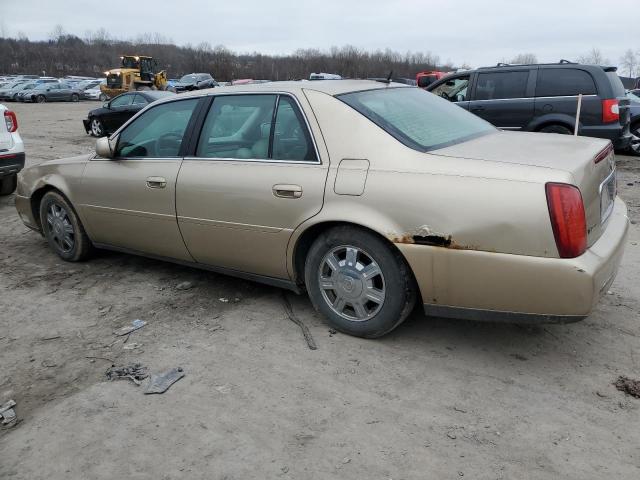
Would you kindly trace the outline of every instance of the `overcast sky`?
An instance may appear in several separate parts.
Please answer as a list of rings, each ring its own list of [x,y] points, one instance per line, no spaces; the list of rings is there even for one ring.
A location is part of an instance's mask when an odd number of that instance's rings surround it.
[[[614,65],[627,48],[640,49],[639,0],[585,0],[581,1],[541,0],[523,2],[516,0],[425,1],[411,0],[324,0],[309,2],[302,0],[200,0],[117,2],[108,3],[83,0],[0,0],[0,33],[16,37],[20,31],[32,39],[47,39],[56,24],[61,24],[67,32],[83,37],[86,31],[104,27],[116,38],[131,38],[146,32],[159,32],[179,44],[208,42],[213,46],[221,44],[235,51],[287,54],[298,48],[327,48],[348,44],[368,50],[389,48],[398,51],[429,51],[439,56],[442,62],[450,61],[457,65],[481,66],[510,59],[519,53],[531,52],[537,55],[539,61],[556,61],[561,58],[574,59],[597,46]]]

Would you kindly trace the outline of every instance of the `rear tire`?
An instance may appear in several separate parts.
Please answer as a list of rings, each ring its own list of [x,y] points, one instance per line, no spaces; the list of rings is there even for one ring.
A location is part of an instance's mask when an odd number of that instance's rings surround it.
[[[46,103],[46,97],[43,95],[38,95],[36,98],[37,103]]]
[[[66,261],[75,262],[87,259],[93,251],[93,246],[83,227],[81,222],[72,206],[59,192],[49,191],[42,198],[39,211],[42,231],[52,250],[61,258]]]
[[[566,127],[561,125],[548,125],[539,130],[539,132],[546,133],[551,133],[562,134],[571,135],[573,132]]]
[[[79,95],[74,93],[74,94],[71,95],[71,101],[74,102],[78,102],[79,100]]]
[[[372,338],[383,336],[401,324],[413,309],[416,299],[416,287],[412,273],[401,255],[376,234],[354,227],[344,226],[330,229],[319,236],[309,250],[305,265],[305,281],[309,296],[315,308],[326,317],[327,321],[333,328],[357,337]]]
[[[99,100],[103,102],[105,102],[109,98],[106,94],[102,93],[101,93],[99,97]]]
[[[0,196],[4,196],[8,195],[12,193],[16,190],[17,184],[17,174],[12,175],[0,178]]]

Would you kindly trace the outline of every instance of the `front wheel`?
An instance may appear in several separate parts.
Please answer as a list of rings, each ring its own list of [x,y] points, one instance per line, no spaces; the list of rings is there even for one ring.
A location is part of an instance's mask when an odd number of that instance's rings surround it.
[[[331,326],[345,333],[366,338],[376,338],[388,333],[404,321],[414,307],[416,296],[415,282],[408,266],[400,254],[375,234],[355,227],[345,226],[331,229],[321,234],[313,244],[308,254],[305,265],[305,281],[309,296],[315,308],[325,316]]]
[[[632,155],[639,156],[640,156],[640,142],[636,143],[629,146],[629,151]],[[640,138],[640,123],[638,123],[631,126],[631,133],[636,137]]]
[[[101,93],[99,97],[99,101],[105,102],[109,98],[106,94],[102,93]]]
[[[38,95],[36,98],[37,103],[45,103],[46,101],[46,97],[43,95]]]
[[[104,136],[104,128],[102,123],[99,119],[95,118],[92,118],[90,124],[91,135],[95,137],[100,137]]]
[[[91,254],[93,247],[81,223],[70,203],[58,192],[50,191],[44,195],[40,204],[40,220],[43,233],[49,245],[56,254],[66,261],[75,262],[85,260]]]
[[[18,175],[14,174],[9,176],[4,177],[0,177],[0,196],[5,196],[10,194],[14,192],[17,186],[17,176]]]
[[[78,102],[79,100],[79,95],[74,93],[74,94],[71,95],[71,101],[74,102]]]

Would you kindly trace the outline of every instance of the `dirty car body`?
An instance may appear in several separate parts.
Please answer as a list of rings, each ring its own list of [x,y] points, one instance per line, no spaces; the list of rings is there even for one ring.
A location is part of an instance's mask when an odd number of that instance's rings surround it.
[[[45,234],[53,248],[65,259],[79,259],[87,244],[192,265],[309,293],[313,303],[334,327],[354,335],[377,337],[397,327],[420,299],[427,314],[458,318],[538,322],[579,320],[587,316],[614,279],[621,259],[628,227],[625,204],[615,194],[615,158],[609,140],[501,131],[463,110],[420,89],[367,81],[284,82],[192,92],[157,102],[145,108],[110,137],[98,140],[97,154],[46,162],[22,171],[15,204],[24,224]],[[48,204],[57,205],[68,215],[61,220],[49,216]],[[54,229],[71,231],[79,225],[57,249]]]

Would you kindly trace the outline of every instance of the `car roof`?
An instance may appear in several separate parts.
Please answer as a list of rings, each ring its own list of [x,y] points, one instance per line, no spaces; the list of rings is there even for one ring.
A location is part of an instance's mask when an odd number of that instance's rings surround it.
[[[190,97],[198,97],[213,94],[236,93],[275,93],[279,92],[296,93],[301,93],[303,89],[318,91],[333,96],[358,91],[378,89],[383,89],[391,86],[394,88],[413,88],[404,84],[396,83],[388,84],[381,82],[366,80],[316,80],[312,81],[304,80],[299,81],[280,81],[264,83],[256,83],[222,87],[216,87],[213,89],[206,89],[193,91],[180,94],[179,98]]]

